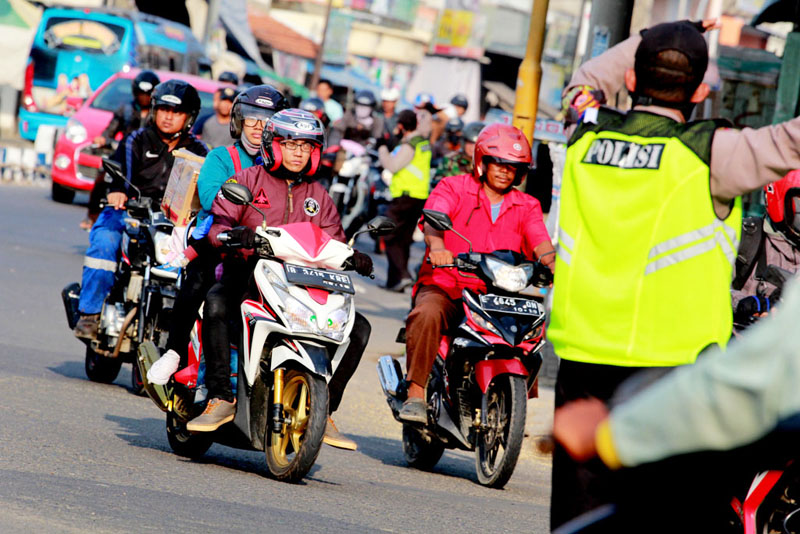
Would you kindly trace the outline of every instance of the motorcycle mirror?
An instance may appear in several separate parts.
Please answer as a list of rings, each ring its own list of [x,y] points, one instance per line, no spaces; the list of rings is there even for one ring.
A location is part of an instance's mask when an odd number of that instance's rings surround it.
[[[424,221],[438,231],[445,231],[453,229],[452,222],[448,215],[442,212],[428,209],[422,209]]]
[[[390,218],[383,216],[377,216],[367,223],[367,228],[371,235],[376,236],[390,234],[396,230],[396,225]]]
[[[459,237],[468,243],[470,254],[473,251],[471,241],[453,228],[452,222],[448,215],[442,212],[426,209],[422,210],[423,217],[425,222],[437,231],[452,231]]]
[[[231,202],[238,205],[249,205],[253,200],[253,196],[250,190],[244,185],[236,183],[224,183],[221,187],[221,191],[224,197]]]
[[[120,163],[105,157],[102,160],[102,166],[105,172],[110,175],[119,180],[126,182],[130,187],[136,191],[138,197],[142,198],[141,190],[132,183],[124,174]]]

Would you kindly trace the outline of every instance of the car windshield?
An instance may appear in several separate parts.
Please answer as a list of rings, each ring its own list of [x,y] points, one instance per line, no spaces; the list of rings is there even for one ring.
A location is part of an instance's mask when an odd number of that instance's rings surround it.
[[[116,78],[98,93],[91,104],[91,108],[114,112],[124,103],[132,101],[132,80],[127,78]],[[206,112],[213,111],[213,93],[202,91],[198,91],[201,99],[201,115]]]

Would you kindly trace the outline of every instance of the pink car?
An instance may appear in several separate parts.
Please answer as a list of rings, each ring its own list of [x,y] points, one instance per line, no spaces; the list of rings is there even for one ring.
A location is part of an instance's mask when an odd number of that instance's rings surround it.
[[[101,171],[101,158],[92,140],[102,133],[112,118],[114,112],[121,104],[132,100],[131,83],[138,73],[139,69],[117,72],[107,80],[88,98],[84,104],[69,120],[65,130],[57,139],[52,166],[52,199],[58,202],[71,203],[77,191],[91,191],[96,178]],[[162,82],[171,79],[179,79],[190,83],[199,93],[202,104],[200,116],[212,111],[213,95],[218,88],[231,85],[187,74],[164,71],[155,71]]]

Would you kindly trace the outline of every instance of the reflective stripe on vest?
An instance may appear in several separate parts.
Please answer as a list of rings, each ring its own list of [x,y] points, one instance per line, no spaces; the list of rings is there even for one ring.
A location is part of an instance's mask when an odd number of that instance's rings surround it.
[[[562,182],[553,299],[548,336],[559,358],[587,363],[618,366],[671,366],[692,363],[701,351],[713,343],[725,347],[732,330],[730,288],[741,231],[741,199],[736,199],[726,220],[719,220],[713,210],[708,160],[714,127],[708,123],[681,125],[653,115],[643,121],[641,114],[637,119],[648,136],[622,133],[633,130],[627,118],[588,128],[572,139],[567,152]]]
[[[703,228],[686,233],[654,246],[650,251],[649,256],[650,262],[647,266],[645,274],[650,274],[658,270],[692,258],[709,251],[719,246],[733,267],[735,263],[739,242],[736,235],[736,231],[728,227],[722,221],[716,220],[713,223]],[[690,248],[685,246],[694,243]]]
[[[432,155],[429,142],[427,141],[420,141],[414,147],[415,152],[412,161],[402,169],[393,175],[392,181],[390,187],[390,191],[393,197],[397,198],[406,194],[412,198],[423,199],[427,198],[429,193],[430,179],[430,164]]]

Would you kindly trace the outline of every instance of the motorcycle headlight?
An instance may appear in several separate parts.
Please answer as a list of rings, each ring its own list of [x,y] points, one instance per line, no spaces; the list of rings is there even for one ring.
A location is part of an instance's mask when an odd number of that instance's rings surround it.
[[[294,297],[287,295],[283,301],[284,313],[289,326],[294,332],[316,333],[316,329],[314,312]]]
[[[346,300],[344,306],[334,310],[326,317],[320,317],[311,309],[294,297],[287,294],[283,297],[284,312],[288,325],[294,332],[318,334],[332,339],[338,342],[343,340],[350,309],[350,299]]]
[[[529,265],[517,266],[513,266],[488,256],[486,263],[494,279],[494,284],[500,288],[510,292],[520,292],[526,288],[531,275],[532,270]]]
[[[478,313],[470,309],[469,311],[471,318],[476,324],[482,328],[495,334],[502,337],[502,335],[498,329],[490,322],[485,319]]]
[[[74,119],[69,119],[66,126],[65,133],[65,137],[74,144],[80,144],[87,140],[87,132],[84,126],[78,121]]]
[[[540,337],[543,331],[545,326],[543,321],[535,323],[533,327],[524,335],[523,341],[533,341]]]

